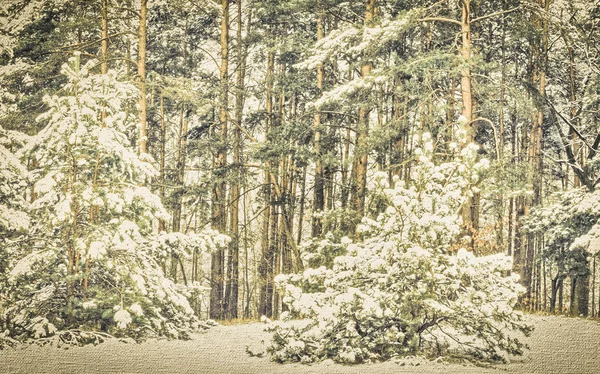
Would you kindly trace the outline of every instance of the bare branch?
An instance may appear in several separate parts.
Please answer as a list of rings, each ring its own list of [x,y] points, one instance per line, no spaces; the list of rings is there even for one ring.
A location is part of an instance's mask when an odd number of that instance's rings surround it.
[[[562,129],[558,121],[554,120],[553,122],[559,134],[559,136],[564,146],[569,161],[568,164],[584,185],[588,186],[591,184],[589,179],[582,167],[579,164],[573,151],[572,145]],[[558,112],[554,109],[552,114],[558,114]],[[551,105],[551,103],[547,102]]]
[[[461,26],[462,26],[462,23],[459,21],[458,20],[441,17],[426,17],[424,18],[419,19],[416,21],[422,22],[435,21],[451,23],[457,24]]]
[[[592,151],[597,152],[597,149],[588,143],[584,136],[580,133],[578,129],[561,113],[557,110],[551,101],[544,94],[544,99],[551,109],[554,114],[558,116],[561,120],[567,124],[573,133],[575,133],[580,140]]]

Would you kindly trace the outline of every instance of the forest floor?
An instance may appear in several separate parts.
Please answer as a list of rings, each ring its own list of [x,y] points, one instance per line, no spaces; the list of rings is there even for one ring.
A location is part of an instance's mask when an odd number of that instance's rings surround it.
[[[194,335],[193,340],[183,341],[151,340],[140,344],[127,344],[113,341],[94,346],[60,349],[48,346],[40,347],[34,345],[23,348],[0,350],[0,373],[149,373],[153,374],[166,373],[355,373],[522,373],[532,374],[571,373],[577,374],[600,373],[600,322],[596,321],[553,316],[526,316],[536,329],[530,338],[523,339],[532,348],[521,357],[515,357],[510,363],[488,367],[481,367],[458,363],[435,362],[420,358],[393,359],[387,362],[349,366],[335,364],[330,360],[311,365],[291,364],[280,364],[273,362],[267,357],[250,357],[246,352],[247,345],[252,352],[263,352],[271,335],[263,331],[263,325],[258,323],[214,327],[201,334]]]

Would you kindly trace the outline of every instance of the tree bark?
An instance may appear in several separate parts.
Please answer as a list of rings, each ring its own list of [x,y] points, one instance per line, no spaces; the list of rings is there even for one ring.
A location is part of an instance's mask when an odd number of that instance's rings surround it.
[[[227,307],[226,313],[228,318],[238,318],[239,280],[239,207],[241,175],[241,169],[242,165],[241,158],[242,147],[241,140],[241,131],[245,94],[246,47],[245,43],[242,39],[243,20],[242,17],[242,0],[237,2],[237,46],[236,50],[237,58],[235,110],[235,122],[236,126],[234,130],[233,145],[233,165],[235,173],[231,183],[230,191],[230,235],[232,240],[229,246],[228,273],[228,284],[226,293]]]
[[[366,184],[368,163],[368,147],[367,143],[369,131],[369,120],[370,108],[368,104],[364,103],[360,105],[358,113],[358,122],[356,134],[356,143],[352,168],[351,193],[352,206],[355,216],[351,223],[350,230],[351,234],[356,234],[357,223],[361,220],[365,213]],[[375,10],[376,0],[368,0],[364,20],[364,25],[369,26],[374,18]],[[372,64],[369,60],[368,56],[363,56],[364,61],[361,68],[361,76],[363,79],[370,75],[372,68]]]
[[[165,190],[166,180],[165,166],[166,156],[166,125],[164,109],[164,96],[161,92],[160,101],[160,123],[161,127],[160,132],[160,144],[159,167],[159,195],[164,205],[166,194],[166,188]],[[158,232],[166,231],[166,226],[165,222],[161,218],[158,225]]]
[[[584,274],[580,274],[576,276],[575,299],[576,307],[572,309],[575,310],[579,316],[587,317],[589,313],[589,302],[590,280],[590,275],[588,271]],[[589,265],[588,260],[585,260],[586,269]]]
[[[260,315],[271,316],[272,312],[273,280],[273,249],[271,241],[271,231],[273,212],[276,208],[272,203],[272,181],[270,171],[270,164],[267,160],[265,164],[263,193],[265,204],[263,215],[263,226],[261,242],[262,254],[258,269],[260,281],[260,286],[258,311]],[[269,52],[267,59],[266,84],[266,102],[265,106],[266,110],[267,120],[265,133],[268,134],[272,126],[273,112],[272,83],[272,79],[275,57],[273,52]]]
[[[315,164],[314,195],[312,229],[312,237],[318,237],[322,231],[322,221],[320,217],[313,214],[323,212],[325,203],[324,192],[325,182],[324,169],[321,152],[321,114],[318,109],[314,116],[314,122],[313,126],[314,132],[314,151],[316,159]],[[317,42],[323,38],[323,14],[322,5],[319,1],[317,12]],[[317,68],[317,87],[319,95],[323,92],[324,65],[321,61]]]
[[[462,115],[465,117],[465,121],[467,126],[468,141],[473,141],[475,136],[475,130],[476,123],[473,122],[473,107],[470,64],[471,58],[471,11],[470,4],[471,0],[462,0],[461,32],[462,40],[461,54],[464,66],[461,72]]]
[[[299,203],[298,216],[298,222],[297,241],[297,245],[300,245],[302,243],[303,235],[303,231],[304,211],[305,207],[306,185],[306,167],[304,167],[302,171],[301,183]]]
[[[140,154],[147,153],[147,113],[146,90],[146,40],[147,34],[146,30],[147,14],[147,0],[141,0],[140,14],[139,33],[138,56],[138,62],[137,66],[138,70],[138,78],[140,91],[139,104],[139,124],[140,128],[138,149]]]
[[[465,128],[467,132],[467,142],[474,142],[477,130],[477,122],[473,120],[473,107],[471,69],[470,70],[471,56],[471,0],[462,0],[461,27],[462,44],[461,49],[461,55],[464,65],[461,71],[462,114]],[[472,249],[475,244],[474,240],[479,228],[479,209],[480,193],[473,193],[473,196],[468,196],[463,206],[462,213],[464,235],[471,236],[470,245]]]
[[[213,195],[213,211],[212,224],[215,229],[221,232],[226,232],[227,228],[227,214],[226,210],[227,192],[226,176],[227,160],[228,111],[228,67],[229,57],[228,53],[229,45],[229,0],[222,0],[221,5],[222,14],[220,43],[221,49],[220,80],[220,96],[219,117],[220,129],[217,156],[215,168],[215,185]],[[211,255],[211,283],[210,306],[210,317],[216,319],[222,319],[224,311],[224,276],[225,256],[224,249],[221,249]]]

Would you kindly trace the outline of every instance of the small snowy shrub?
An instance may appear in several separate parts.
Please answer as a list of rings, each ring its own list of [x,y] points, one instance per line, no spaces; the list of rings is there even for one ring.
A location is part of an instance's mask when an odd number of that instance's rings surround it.
[[[275,360],[308,362],[330,358],[338,362],[349,363],[388,359],[393,356],[420,353],[436,355],[458,355],[479,360],[499,360],[506,354],[521,354],[523,345],[509,333],[514,330],[527,333],[531,330],[522,320],[521,315],[512,309],[522,288],[518,283],[518,275],[505,276],[512,266],[511,258],[502,254],[478,258],[463,248],[452,254],[448,249],[459,234],[461,221],[458,215],[461,205],[487,163],[476,159],[477,146],[469,144],[457,152],[457,161],[436,165],[431,161],[433,146],[427,142],[422,149],[416,150],[418,160],[410,177],[414,184],[408,187],[398,180],[394,187],[389,186],[385,174],[376,176],[372,191],[387,202],[385,210],[373,219],[364,217],[360,226],[363,238],[362,242],[353,242],[346,237],[334,245],[327,235],[309,256],[311,266],[301,274],[279,275],[276,280],[284,294],[284,301],[291,310],[269,326],[274,334],[269,350]],[[342,253],[329,262],[328,253],[339,253],[344,248]],[[290,321],[292,317],[304,318],[304,321]],[[318,259],[323,259],[322,266],[317,266]]]

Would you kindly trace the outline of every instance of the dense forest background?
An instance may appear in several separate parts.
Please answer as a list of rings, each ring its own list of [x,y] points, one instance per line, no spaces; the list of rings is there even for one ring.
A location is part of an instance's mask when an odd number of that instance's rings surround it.
[[[461,136],[478,145],[477,158],[490,160],[482,177],[473,178],[464,204],[460,205],[461,231],[447,251],[465,247],[478,256],[504,252],[513,258],[512,273],[519,275],[525,291],[518,300],[521,309],[597,317],[600,311],[597,269],[600,165],[600,95],[600,3],[587,0],[444,0],[440,1],[238,0],[207,1],[15,0],[0,4],[0,112],[2,167],[0,217],[3,325],[17,324],[36,337],[48,336],[57,323],[35,317],[55,313],[66,327],[70,318],[106,332],[109,319],[122,328],[143,315],[154,328],[176,336],[179,327],[200,319],[276,317],[288,309],[274,280],[277,274],[301,272],[326,258],[315,259],[315,253],[337,254],[335,242],[345,237],[361,241],[361,224],[383,212],[380,195],[373,193],[380,178],[418,188],[414,176],[425,145],[435,163],[450,162],[461,155]],[[133,245],[147,250],[128,253]],[[185,294],[190,306],[177,298]]]

